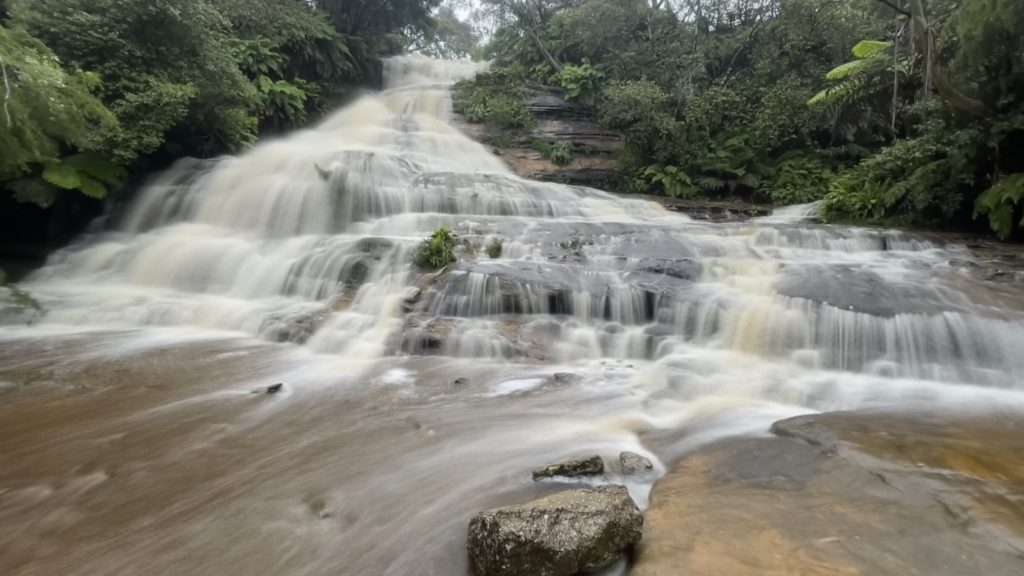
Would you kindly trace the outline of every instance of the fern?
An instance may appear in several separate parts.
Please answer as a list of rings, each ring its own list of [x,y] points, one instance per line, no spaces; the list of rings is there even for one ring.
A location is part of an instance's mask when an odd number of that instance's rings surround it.
[[[863,40],[855,45],[852,50],[852,54],[859,59],[866,59],[875,57],[882,54],[892,47],[893,43],[889,41],[867,40]]]
[[[649,166],[643,173],[643,179],[653,186],[660,186],[665,195],[675,198],[687,198],[693,196],[696,191],[691,178],[688,174],[678,167],[669,165],[659,165]]]
[[[978,198],[976,202],[974,217],[987,216],[991,228],[1000,238],[1005,239],[1011,235],[1016,227],[1024,228],[1024,218],[1015,227],[1016,216],[1018,209],[1024,202],[1024,173],[1017,173],[1001,179]]]
[[[872,70],[879,64],[879,60],[873,58],[847,62],[838,66],[826,74],[826,79],[832,81],[837,81],[846,79]]]
[[[824,75],[827,80],[836,82],[843,81],[839,85],[826,88],[811,98],[807,103],[812,106],[825,105],[837,105],[861,97],[867,92],[867,88],[872,85],[869,77],[877,73],[892,70],[891,63],[886,52],[892,46],[891,42],[871,40],[863,40],[852,49],[853,55],[858,59],[839,65]],[[899,71],[903,71],[903,65],[898,63]]]

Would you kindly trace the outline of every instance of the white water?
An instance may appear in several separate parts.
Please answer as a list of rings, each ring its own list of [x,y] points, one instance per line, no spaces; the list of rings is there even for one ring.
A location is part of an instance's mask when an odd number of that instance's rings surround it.
[[[175,505],[195,512],[179,525],[172,520],[158,535],[182,541],[182,550],[156,550],[130,538],[111,549],[100,535],[79,550],[108,552],[62,573],[113,574],[144,557],[157,573],[241,573],[251,565],[203,553],[206,539],[235,525],[215,514],[248,511],[247,523],[282,523],[276,539],[310,538],[275,503],[281,489],[309,489],[329,477],[339,499],[355,494],[359,530],[297,544],[293,554],[258,564],[266,573],[329,574],[337,556],[347,557],[354,574],[447,574],[445,567],[462,566],[460,530],[483,491],[512,494],[530,488],[529,469],[560,457],[597,452],[612,462],[623,449],[652,455],[660,472],[683,451],[725,435],[764,433],[774,419],[811,411],[879,407],[898,408],[1024,406],[1024,316],[1019,293],[972,278],[956,264],[976,258],[964,247],[937,244],[897,232],[810,225],[800,207],[750,224],[699,224],[649,203],[586,189],[524,181],[451,125],[450,83],[477,72],[477,65],[406,57],[388,62],[388,91],[354,102],[315,128],[262,144],[242,157],[183,162],[148,186],[112,230],[85,239],[58,254],[25,285],[49,309],[46,317],[33,328],[8,328],[0,339],[30,359],[0,366],[11,380],[55,364],[89,383],[108,363],[166,367],[155,353],[190,350],[181,372],[210,363],[169,399],[157,396],[147,408],[185,418],[200,413],[232,423],[214,433],[180,434],[175,451],[234,442],[264,427],[279,427],[281,436],[265,439],[262,468],[236,469],[231,481],[257,487],[218,506],[195,495],[176,495]],[[480,250],[429,285],[409,262],[418,243],[443,224],[477,247],[503,239],[503,257],[491,260]],[[376,415],[380,422],[433,415],[435,424],[416,430],[444,445],[430,452],[395,441],[369,421],[336,429],[334,419],[348,413],[340,398],[386,397],[392,413]],[[275,403],[238,417],[219,412],[253,388],[280,381],[288,386]],[[347,462],[322,461],[313,470],[287,453],[326,438]],[[151,417],[115,413],[99,430],[133,429]],[[14,531],[35,526],[10,509],[0,508]],[[641,503],[653,477],[630,484]],[[401,478],[373,473],[375,465],[401,471]],[[553,381],[555,372],[573,373],[571,381]],[[349,467],[367,467],[368,475],[352,476]],[[392,507],[374,508],[380,499],[394,499]],[[42,558],[16,566],[29,572]],[[291,338],[302,344],[259,344]]]

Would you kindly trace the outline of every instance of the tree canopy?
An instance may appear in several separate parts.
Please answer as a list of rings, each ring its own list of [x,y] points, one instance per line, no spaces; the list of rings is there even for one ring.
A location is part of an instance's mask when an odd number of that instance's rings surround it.
[[[625,159],[629,189],[680,196],[738,196],[759,202],[790,203],[825,199],[823,215],[833,220],[894,220],[914,225],[969,228],[986,221],[999,236],[1010,237],[1021,229],[1024,204],[1020,164],[1024,145],[1024,9],[1017,0],[484,0],[478,18],[495,24],[487,52],[502,68],[526,81],[560,85],[568,96],[594,109],[603,122],[628,137]]]
[[[208,157],[242,150],[263,133],[286,130],[311,122],[353,89],[379,83],[380,58],[403,49],[405,38],[423,30],[441,30],[431,14],[438,0],[395,0],[387,2],[356,0],[23,0],[0,0],[0,66],[2,70],[0,129],[0,190],[18,200],[48,206],[70,193],[103,198],[127,177],[181,156]]]

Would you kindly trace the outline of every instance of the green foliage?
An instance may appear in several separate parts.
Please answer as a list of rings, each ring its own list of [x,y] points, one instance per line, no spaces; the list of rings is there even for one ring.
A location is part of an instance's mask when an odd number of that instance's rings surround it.
[[[0,26],[0,56],[4,60],[11,97],[6,100],[7,114],[0,113],[0,182],[27,176],[37,172],[42,164],[58,161],[65,149],[96,150],[104,148],[104,136],[117,129],[116,119],[89,90],[96,78],[78,71],[65,72],[53,52],[22,28]]]
[[[480,34],[468,23],[460,19],[453,7],[446,5],[438,9],[434,14],[429,24],[411,39],[409,49],[435,58],[448,59],[468,58],[478,52],[480,40]]]
[[[504,250],[504,240],[497,238],[491,241],[486,247],[485,251],[488,257],[492,259],[496,259],[501,258]]]
[[[72,191],[99,199],[118,189],[129,173],[137,175],[178,156],[206,157],[242,149],[253,143],[260,132],[285,130],[307,124],[356,87],[379,81],[380,56],[402,45],[394,33],[424,26],[437,0],[399,0],[382,7],[377,2],[272,0],[4,0],[0,25],[0,56],[11,93],[0,116],[0,189],[18,201],[50,207]],[[370,17],[372,26],[359,26],[357,38],[349,27]]]
[[[554,143],[538,140],[533,143],[533,148],[541,153],[547,159],[553,163],[560,166],[566,166],[572,163],[575,156],[576,150],[575,146],[572,142],[566,141],[562,141]]]
[[[888,73],[887,81],[891,82],[893,60],[890,56],[891,42],[864,40],[855,45],[851,52],[858,59],[838,65],[825,75],[826,80],[841,82],[840,84],[825,89],[815,95],[808,101],[808,105],[834,106],[863,98],[866,91],[873,88],[878,88],[878,74]],[[905,65],[901,65],[900,72],[905,72]]]
[[[3,269],[0,267],[0,288],[4,289],[8,294],[14,306],[20,308],[24,308],[33,310],[38,313],[44,312],[42,305],[28,292],[9,282]]]
[[[442,226],[433,232],[429,238],[424,240],[414,255],[413,260],[414,264],[420,268],[438,270],[446,267],[456,261],[457,238],[449,228]]]
[[[461,82],[456,86],[454,98],[454,110],[464,115],[469,122],[485,124],[502,128],[531,128],[535,123],[535,119],[525,103],[522,92],[524,79],[520,70],[501,70],[494,72],[480,75],[474,80]]]
[[[578,66],[574,65],[566,65],[555,75],[555,79],[569,98],[588,106],[593,106],[597,104],[603,87],[604,75],[588,62]]]
[[[643,172],[643,183],[660,189],[665,195],[675,198],[690,198],[694,196],[697,190],[690,176],[676,166],[652,165]]]
[[[103,80],[98,94],[119,119],[119,129],[108,135],[114,157],[126,163],[156,151],[164,144],[172,154],[185,149],[207,155],[240,149],[255,138],[254,125],[239,121],[258,99],[256,90],[245,80],[231,51],[229,25],[210,0],[64,0],[44,3],[27,0],[14,0],[11,17],[53,50],[67,68],[94,72]]]
[[[799,152],[795,152],[783,156],[769,170],[763,186],[773,204],[781,206],[808,203],[823,199],[828,192],[835,176],[828,164],[819,157]]]
[[[1019,219],[1024,205],[1024,173],[1018,173],[1001,178],[990,188],[978,198],[975,207],[975,217],[984,216],[988,219],[991,229],[1001,238],[1006,239],[1018,228],[1024,229],[1024,218]]]
[[[824,213],[827,220],[876,220],[893,218],[915,224],[932,226],[954,218],[964,210],[969,192],[974,187],[975,167],[979,154],[984,148],[984,135],[975,129],[951,130],[943,123],[932,123],[927,131],[918,138],[899,141],[860,163],[835,179],[825,200]]]
[[[101,155],[93,153],[81,153],[76,155],[53,161],[46,164],[41,175],[43,180],[54,187],[66,190],[76,190],[89,197],[96,199],[104,199],[108,193],[108,187],[118,186],[125,176],[124,168],[113,163]]]

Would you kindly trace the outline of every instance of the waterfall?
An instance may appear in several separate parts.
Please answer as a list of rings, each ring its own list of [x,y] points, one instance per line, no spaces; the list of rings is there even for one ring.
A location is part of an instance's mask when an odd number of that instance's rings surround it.
[[[965,290],[986,291],[948,263],[972,257],[964,248],[921,240],[891,231],[826,227],[806,222],[814,207],[796,207],[745,225],[699,224],[647,202],[589,189],[520,179],[487,149],[452,127],[451,84],[481,71],[481,64],[404,56],[386,62],[387,90],[360,98],[312,128],[262,143],[241,156],[207,161],[183,160],[144,188],[115,228],[88,238],[57,254],[27,284],[51,310],[44,322],[72,330],[82,327],[178,326],[196,330],[227,330],[306,346],[315,352],[370,359],[407,354],[561,363],[604,358],[666,362],[700,351],[732,351],[815,370],[837,370],[878,376],[1017,387],[1024,376],[1024,359],[1014,344],[1024,339],[1021,304],[999,295],[974,298]],[[470,248],[453,269],[426,285],[410,259],[419,242],[440,225],[451,227]],[[503,257],[491,260],[479,248],[494,240],[504,241]]]

